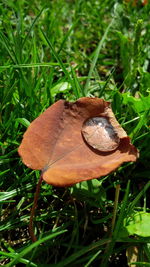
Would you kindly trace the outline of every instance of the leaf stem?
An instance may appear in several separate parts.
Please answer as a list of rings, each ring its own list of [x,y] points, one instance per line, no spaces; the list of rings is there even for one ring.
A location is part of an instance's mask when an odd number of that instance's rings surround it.
[[[40,177],[40,178],[36,187],[36,191],[34,196],[34,200],[30,215],[29,228],[29,233],[31,237],[32,242],[38,241],[37,240],[37,239],[34,233],[33,224],[33,220],[35,215],[35,211],[37,206],[38,199],[40,191],[40,188],[43,180],[42,173]]]

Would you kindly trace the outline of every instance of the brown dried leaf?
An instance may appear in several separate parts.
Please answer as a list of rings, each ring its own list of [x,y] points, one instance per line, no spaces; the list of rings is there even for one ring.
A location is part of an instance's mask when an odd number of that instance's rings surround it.
[[[120,166],[123,162],[134,161],[137,159],[138,155],[137,149],[131,144],[129,138],[116,120],[113,114],[109,103],[101,99],[84,97],[77,100],[76,102],[72,103],[60,100],[47,109],[47,110],[31,123],[31,124],[24,135],[23,140],[18,151],[24,162],[29,168],[42,170],[44,180],[48,183],[57,186],[68,186],[82,181],[100,177],[108,174]],[[88,119],[95,117],[104,117],[109,121],[115,130],[120,141],[114,151],[103,152],[93,148],[85,140],[82,133],[82,126]],[[101,143],[101,137],[99,137],[100,141]]]

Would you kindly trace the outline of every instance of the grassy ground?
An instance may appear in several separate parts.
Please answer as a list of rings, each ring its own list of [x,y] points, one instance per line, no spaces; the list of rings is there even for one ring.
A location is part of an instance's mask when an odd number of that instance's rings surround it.
[[[137,266],[150,266],[150,225],[149,215],[150,208],[149,183],[150,171],[149,166],[150,152],[149,148],[150,138],[149,117],[150,111],[150,26],[149,22],[150,4],[143,6],[139,0],[137,5],[132,4],[133,1],[85,0],[70,1],[59,0],[47,1],[28,1],[0,0],[0,89],[1,159],[0,185],[1,221],[0,228],[1,242],[0,261],[3,266],[28,266],[34,267],[61,266],[128,266],[126,262],[132,262],[134,257]],[[36,184],[40,174],[24,166],[17,152],[23,134],[30,123],[34,119],[49,106],[60,98],[73,101],[83,96],[97,96],[112,102],[112,108],[118,120],[131,138],[132,142],[140,151],[140,157],[136,163],[125,164],[115,172],[102,179],[82,183],[69,188],[55,188],[43,183],[41,189],[35,221],[35,232],[39,238],[37,242],[32,244],[28,232],[28,225]],[[115,196],[120,188],[119,201]],[[116,217],[115,224],[112,223],[112,217]]]

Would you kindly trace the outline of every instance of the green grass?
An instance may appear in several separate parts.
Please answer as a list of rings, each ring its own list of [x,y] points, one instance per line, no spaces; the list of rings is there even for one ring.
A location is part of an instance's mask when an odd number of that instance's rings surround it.
[[[133,222],[132,215],[136,212],[150,212],[150,199],[149,195],[150,185],[150,170],[149,166],[150,152],[149,148],[150,140],[150,28],[149,20],[150,4],[143,6],[139,3],[136,7],[125,1],[97,1],[93,0],[87,1],[80,0],[74,1],[55,0],[49,1],[27,1],[1,0],[0,5],[0,106],[1,143],[0,202],[0,211],[1,215],[0,232],[1,241],[0,262],[3,266],[31,266],[35,267],[60,266],[127,266],[126,251],[131,247],[138,247],[137,266],[149,266],[150,258],[150,235],[148,231],[146,236],[140,235],[132,229],[132,235],[127,232],[128,220]],[[36,185],[40,175],[39,171],[33,171],[24,166],[17,153],[17,149],[22,139],[23,134],[31,122],[48,107],[61,98],[66,100],[73,101],[83,96],[97,96],[111,102],[113,110],[119,122],[127,132],[133,143],[140,151],[140,157],[136,163],[125,164],[113,173],[104,178],[81,183],[69,188],[56,188],[43,183],[41,189],[35,221],[35,232],[38,237],[38,241],[32,244],[28,232],[29,219]],[[118,183],[120,187],[119,200],[115,199],[115,193]],[[116,217],[115,222],[111,220]]]

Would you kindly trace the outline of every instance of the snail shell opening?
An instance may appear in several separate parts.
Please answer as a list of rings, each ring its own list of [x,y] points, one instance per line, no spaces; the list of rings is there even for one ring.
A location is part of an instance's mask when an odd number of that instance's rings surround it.
[[[120,140],[119,135],[118,137],[117,133],[114,128],[109,121],[109,119],[105,117],[92,117],[94,118],[90,118],[83,123],[82,129],[82,133],[87,143],[93,148],[103,152],[109,152],[114,150],[119,146]]]

